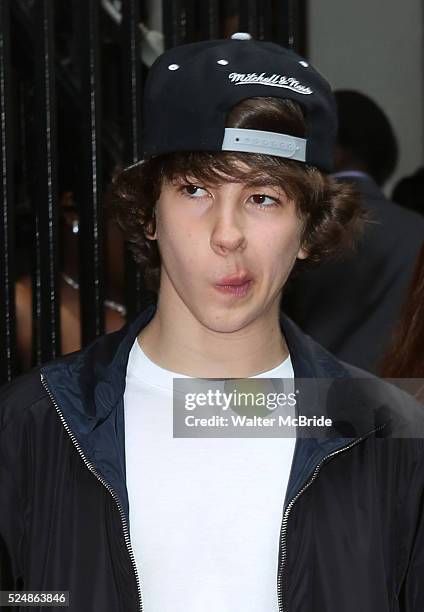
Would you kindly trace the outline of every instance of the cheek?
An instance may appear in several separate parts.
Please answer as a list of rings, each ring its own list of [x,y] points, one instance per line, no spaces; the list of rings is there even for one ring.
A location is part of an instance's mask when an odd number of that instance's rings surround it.
[[[198,265],[205,251],[204,242],[199,235],[199,231],[185,222],[183,225],[177,216],[170,215],[169,217],[162,218],[159,228],[157,239],[162,258],[167,268],[174,268],[177,266],[190,266],[190,269],[194,271],[196,264]]]
[[[285,280],[295,261],[299,251],[301,234],[301,229],[297,224],[290,227],[285,226],[278,228],[271,232],[256,245],[255,250],[258,254],[258,258],[261,262],[266,275],[278,284],[281,280]]]
[[[274,228],[264,236],[261,238],[260,242],[256,244],[255,250],[259,253],[263,254],[265,257],[273,260],[276,259],[281,261],[281,257],[285,258],[297,254],[300,246],[301,232],[301,228],[296,224],[291,225],[286,224]]]

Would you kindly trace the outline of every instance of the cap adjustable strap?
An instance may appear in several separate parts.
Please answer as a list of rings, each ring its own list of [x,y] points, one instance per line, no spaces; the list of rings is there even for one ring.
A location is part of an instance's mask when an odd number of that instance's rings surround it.
[[[307,140],[299,137],[273,132],[257,130],[237,128],[225,128],[222,150],[260,153],[288,158],[298,161],[306,162],[306,146]]]

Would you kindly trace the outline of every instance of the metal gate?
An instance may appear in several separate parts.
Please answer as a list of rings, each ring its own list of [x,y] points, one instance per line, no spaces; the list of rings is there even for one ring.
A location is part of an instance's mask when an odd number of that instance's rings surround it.
[[[141,100],[144,80],[150,64],[160,49],[198,40],[228,37],[233,31],[247,31],[255,38],[275,41],[294,48],[305,56],[305,0],[144,0],[0,0],[0,100],[2,184],[0,234],[0,382],[5,382],[30,367],[62,355],[61,331],[64,315],[61,288],[64,283],[78,292],[79,321],[70,325],[84,346],[105,331],[105,308],[110,307],[129,320],[154,297],[143,287],[142,276],[125,249],[111,260],[123,260],[119,301],[108,289],[108,259],[105,255],[106,225],[103,209],[103,195],[115,167],[135,162],[139,158],[141,123]],[[77,238],[76,247],[68,248],[66,233],[69,229]],[[71,255],[74,259],[72,276],[65,271]],[[68,220],[64,231],[63,218]]]

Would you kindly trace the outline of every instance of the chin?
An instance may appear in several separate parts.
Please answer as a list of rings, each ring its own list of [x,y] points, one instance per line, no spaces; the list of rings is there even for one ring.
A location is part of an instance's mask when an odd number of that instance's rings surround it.
[[[232,311],[227,309],[227,310],[222,309],[221,312],[209,313],[202,313],[199,319],[202,325],[211,331],[222,333],[229,333],[236,332],[245,327],[255,319],[252,313]]]

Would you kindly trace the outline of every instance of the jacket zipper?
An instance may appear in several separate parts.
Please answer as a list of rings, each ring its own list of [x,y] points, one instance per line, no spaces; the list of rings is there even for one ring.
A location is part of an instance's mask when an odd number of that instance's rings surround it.
[[[82,459],[85,465],[105,487],[110,493],[117,505],[122,523],[123,531],[126,545],[133,568],[136,580],[138,594],[139,612],[142,612],[143,608],[142,603],[142,596],[139,577],[136,564],[135,559],[130,540],[128,527],[124,511],[116,493],[109,483],[96,471],[92,463],[87,460],[75,436],[70,429],[59,407],[48,386],[43,373],[41,373],[41,381],[53,404],[67,433]]]
[[[279,612],[288,612],[283,603],[283,575],[287,552],[286,549],[286,539],[288,519],[291,510],[298,499],[303,493],[312,483],[316,478],[323,464],[330,458],[349,449],[357,444],[377,431],[383,428],[386,424],[385,423],[352,442],[344,447],[330,453],[321,460],[317,465],[312,475],[309,480],[299,491],[289,503],[284,514],[283,514],[280,540],[281,554],[281,564],[279,570],[277,583],[278,603]]]

